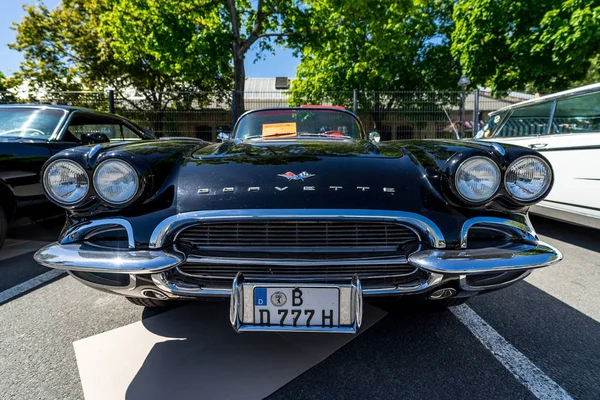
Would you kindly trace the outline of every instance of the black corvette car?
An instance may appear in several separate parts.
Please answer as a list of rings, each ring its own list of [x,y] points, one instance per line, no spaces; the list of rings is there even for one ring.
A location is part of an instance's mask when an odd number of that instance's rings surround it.
[[[8,225],[12,221],[24,215],[33,220],[61,214],[62,210],[49,203],[44,194],[40,180],[40,172],[45,162],[52,156],[66,149],[86,144],[131,141],[154,138],[130,122],[114,115],[101,113],[82,108],[63,106],[33,105],[0,105],[0,248],[4,241]]]
[[[439,306],[457,305],[473,295],[504,287],[525,278],[533,269],[553,264],[563,258],[558,250],[538,240],[527,214],[528,207],[544,198],[552,186],[552,168],[542,155],[528,149],[491,143],[439,140],[378,142],[375,132],[368,139],[358,118],[346,110],[311,107],[257,110],[246,113],[237,122],[231,139],[218,144],[178,140],[131,143],[110,143],[73,149],[53,156],[43,167],[44,187],[50,199],[67,210],[68,220],[58,242],[41,249],[35,257],[40,264],[66,270],[75,278],[92,287],[126,296],[134,303],[146,306],[168,305],[173,301],[217,297],[231,299],[230,323],[240,332],[257,330],[355,332],[361,324],[363,297],[385,297],[392,299],[409,295]]]

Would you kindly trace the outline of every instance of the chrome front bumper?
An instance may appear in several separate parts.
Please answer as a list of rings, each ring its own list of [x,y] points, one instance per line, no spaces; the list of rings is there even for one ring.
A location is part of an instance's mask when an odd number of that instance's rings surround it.
[[[174,297],[221,296],[231,296],[231,288],[189,287],[169,281],[165,273],[186,261],[184,254],[167,248],[169,240],[184,228],[204,220],[224,220],[258,218],[281,219],[293,218],[365,219],[395,221],[409,224],[419,230],[422,239],[429,242],[430,249],[411,253],[406,262],[429,273],[427,281],[411,286],[394,286],[382,288],[363,288],[363,295],[390,295],[425,292],[441,284],[445,276],[461,277],[477,274],[508,271],[524,271],[523,278],[528,270],[550,265],[563,259],[561,253],[550,245],[539,241],[525,214],[521,222],[499,218],[479,217],[468,220],[462,227],[460,241],[461,249],[446,249],[446,241],[440,230],[432,221],[417,214],[387,211],[365,210],[231,210],[187,213],[168,218],[157,226],[152,235],[149,249],[136,249],[133,238],[133,230],[128,221],[120,219],[105,220],[107,227],[122,226],[128,234],[129,249],[109,250],[84,243],[86,239],[102,228],[102,220],[84,223],[70,229],[59,243],[54,243],[39,250],[35,255],[36,261],[48,267],[76,271],[138,275],[150,275],[155,286]],[[480,224],[499,226],[512,232],[520,241],[499,247],[476,249],[467,249],[467,238],[469,229]]]

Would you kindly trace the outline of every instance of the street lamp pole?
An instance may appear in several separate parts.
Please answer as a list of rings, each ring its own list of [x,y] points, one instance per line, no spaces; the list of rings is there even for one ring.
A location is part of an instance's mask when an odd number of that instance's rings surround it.
[[[465,108],[466,96],[465,97],[466,88],[471,84],[470,80],[464,73],[458,81],[458,86],[462,88],[461,95],[461,107],[460,130],[460,135],[462,139],[464,136]]]

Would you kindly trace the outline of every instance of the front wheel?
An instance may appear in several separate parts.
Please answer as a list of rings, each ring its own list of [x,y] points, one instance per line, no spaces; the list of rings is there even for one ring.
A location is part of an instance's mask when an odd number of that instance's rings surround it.
[[[0,247],[1,249],[7,235],[7,231],[8,225],[5,213],[2,207],[0,205]]]
[[[146,298],[130,297],[126,297],[127,300],[136,305],[146,307],[172,307],[174,302],[170,301],[154,299]]]

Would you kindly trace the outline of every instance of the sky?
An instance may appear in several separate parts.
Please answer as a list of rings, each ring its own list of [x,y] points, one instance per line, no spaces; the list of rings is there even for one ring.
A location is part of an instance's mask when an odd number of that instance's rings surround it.
[[[12,23],[20,21],[24,13],[22,8],[23,4],[34,4],[36,0],[0,0],[1,4],[0,23],[0,71],[6,76],[10,76],[19,69],[19,65],[22,60],[20,53],[10,49],[5,45],[14,41],[15,33],[10,27]],[[247,77],[274,77],[278,76],[295,77],[297,67],[300,59],[293,57],[291,50],[281,48],[277,48],[274,55],[267,54],[265,59],[254,63],[255,58],[254,53],[248,53],[245,64]],[[44,0],[44,3],[50,8],[56,7],[60,2],[60,0]]]

